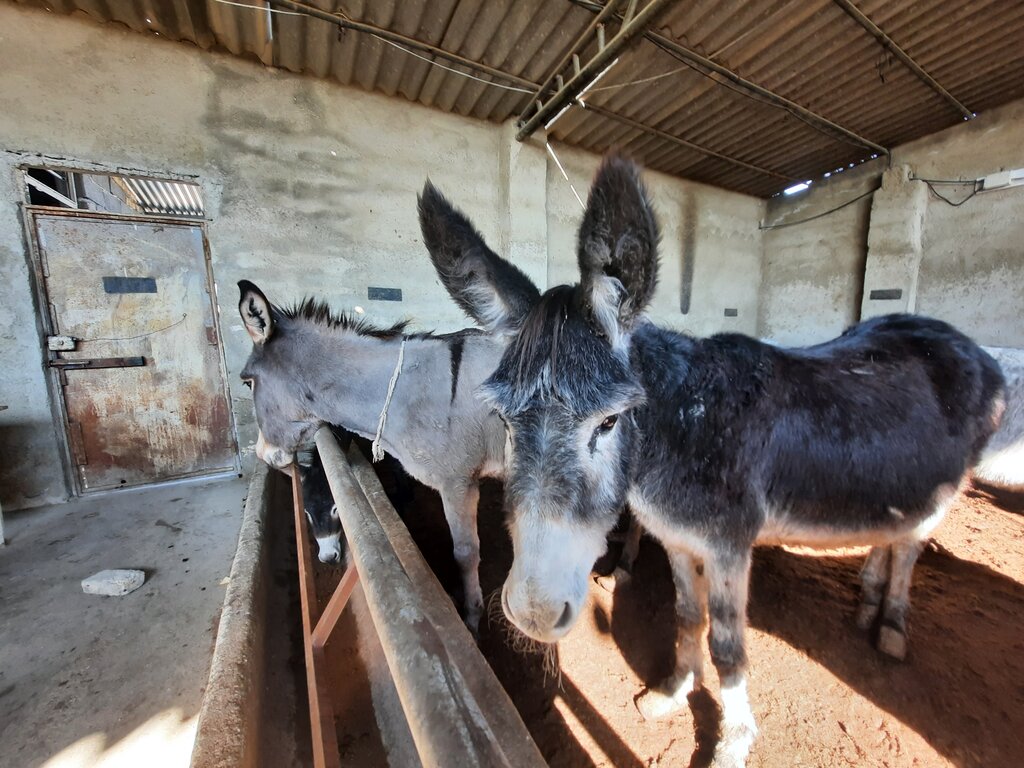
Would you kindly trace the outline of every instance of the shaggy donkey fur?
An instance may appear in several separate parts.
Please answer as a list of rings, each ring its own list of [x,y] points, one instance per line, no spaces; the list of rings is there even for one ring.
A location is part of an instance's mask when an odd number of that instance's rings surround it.
[[[744,633],[751,550],[755,544],[872,545],[863,573],[863,598],[857,622],[866,629],[877,625],[879,649],[898,658],[905,654],[911,571],[919,553],[999,422],[1003,407],[1003,379],[997,363],[972,341],[942,321],[904,315],[875,318],[854,327],[834,341],[804,349],[780,349],[734,333],[698,339],[655,326],[642,315],[656,284],[658,227],[636,166],[611,156],[596,176],[579,235],[580,284],[552,288],[523,311],[519,285],[506,282],[502,270],[470,268],[483,243],[456,246],[439,236],[430,253],[444,284],[460,304],[483,325],[516,333],[481,392],[506,425],[510,442],[505,491],[515,559],[501,594],[505,614],[521,631],[540,641],[554,642],[572,628],[586,595],[589,572],[624,501],[668,553],[676,586],[678,626],[675,673],[637,702],[645,716],[654,717],[679,709],[702,678],[701,642],[710,617],[709,646],[722,686],[723,734],[715,754],[715,765],[743,766],[757,730],[746,694]],[[449,206],[447,215],[452,222],[465,220]]]

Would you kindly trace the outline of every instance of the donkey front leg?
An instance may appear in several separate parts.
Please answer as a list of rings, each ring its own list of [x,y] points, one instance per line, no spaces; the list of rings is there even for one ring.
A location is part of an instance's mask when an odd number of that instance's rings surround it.
[[[710,653],[720,679],[722,706],[722,737],[716,748],[712,766],[719,768],[743,768],[757,733],[756,725],[747,695],[746,674],[747,661],[744,638],[751,553],[748,548],[745,552],[722,552],[706,562],[709,596],[710,632],[709,639]]]
[[[631,513],[624,541],[623,548],[613,573],[596,578],[596,583],[609,592],[613,592],[617,587],[622,586],[631,580],[634,566],[643,533],[643,528]]]
[[[477,513],[479,498],[479,486],[474,482],[441,489],[441,495],[445,516],[450,529],[453,545],[454,557],[460,569],[464,590],[465,609],[464,622],[474,636],[478,636],[478,628],[483,609],[483,600],[479,577],[480,547],[477,526]]]
[[[707,624],[707,587],[703,574],[703,566],[687,553],[679,551],[668,551],[676,592],[677,631],[675,668],[673,674],[658,686],[643,693],[637,700],[637,707],[646,720],[662,717],[679,710],[687,701],[688,695],[703,682],[702,641]]]

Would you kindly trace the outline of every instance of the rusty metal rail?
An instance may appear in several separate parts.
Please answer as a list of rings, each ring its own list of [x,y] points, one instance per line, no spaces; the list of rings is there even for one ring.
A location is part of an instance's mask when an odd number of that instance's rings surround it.
[[[349,544],[350,566],[322,613],[318,608],[313,581],[313,567],[302,505],[301,488],[297,475],[293,480],[305,649],[315,768],[334,768],[340,764],[323,650],[358,579],[362,585],[370,615],[423,766],[542,766],[546,764],[514,707],[388,499],[374,471],[354,443],[346,459],[329,429],[321,429],[315,439]]]

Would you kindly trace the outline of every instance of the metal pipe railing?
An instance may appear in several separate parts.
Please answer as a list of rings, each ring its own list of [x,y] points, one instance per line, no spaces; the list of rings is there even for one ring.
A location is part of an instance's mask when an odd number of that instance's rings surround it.
[[[346,459],[328,428],[319,430],[315,439],[349,545],[351,561],[358,573],[366,601],[417,750],[424,766],[544,766],[544,760],[512,703],[476,645],[447,595],[422,557],[404,524],[386,497],[374,470],[353,444]]]

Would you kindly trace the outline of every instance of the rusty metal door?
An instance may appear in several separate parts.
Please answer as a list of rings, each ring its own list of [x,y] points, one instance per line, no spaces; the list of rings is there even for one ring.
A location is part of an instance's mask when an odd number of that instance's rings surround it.
[[[50,358],[66,430],[68,453],[77,493],[131,486],[238,469],[238,456],[227,395],[206,257],[204,232],[200,224],[32,211],[31,217],[43,294],[48,308]]]

